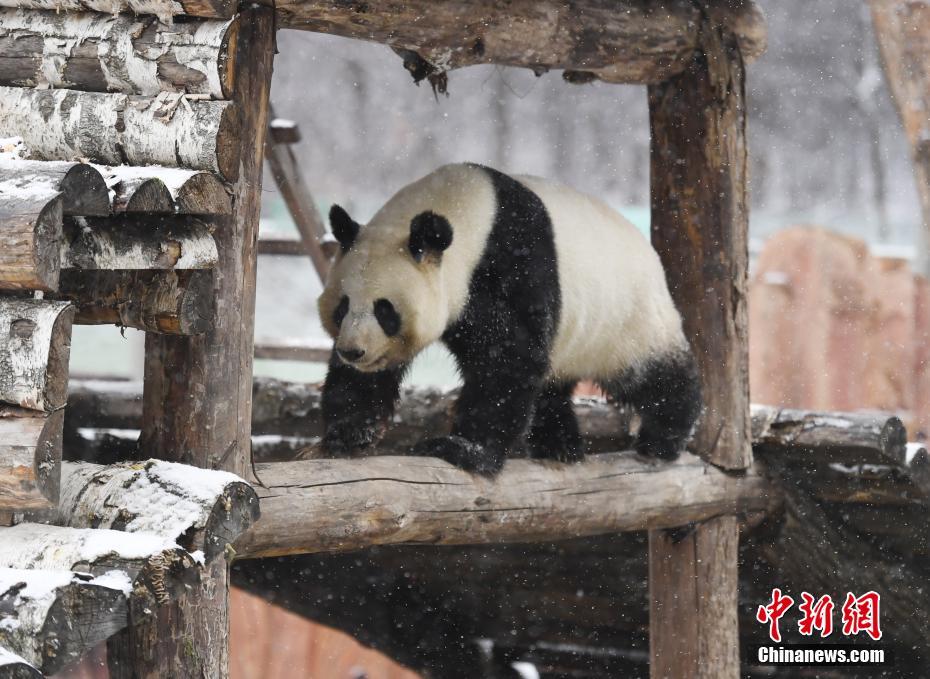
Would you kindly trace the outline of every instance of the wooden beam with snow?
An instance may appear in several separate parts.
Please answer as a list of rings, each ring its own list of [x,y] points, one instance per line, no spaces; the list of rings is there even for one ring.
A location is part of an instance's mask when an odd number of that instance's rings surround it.
[[[48,675],[57,672],[127,625],[128,600],[132,585],[128,575],[118,569],[97,577],[65,570],[47,570],[0,568],[0,645],[9,648]]]
[[[121,219],[73,218],[65,223],[65,242],[61,248],[62,269],[99,270],[167,270],[212,269],[218,261],[217,247],[208,224],[193,218],[151,217],[128,215]]]
[[[15,176],[0,176],[0,290],[21,289],[54,290],[57,285],[60,266],[58,252],[62,238],[62,201],[60,191],[46,182],[33,182],[26,178]]]
[[[767,481],[752,471],[740,476],[729,475],[687,453],[674,463],[656,464],[640,461],[631,452],[594,455],[581,464],[569,465],[516,459],[509,461],[494,481],[465,472],[435,458],[379,456],[363,459],[265,463],[256,466],[263,517],[235,543],[236,555],[247,558],[326,551],[346,551],[374,545],[407,543],[458,544],[553,540],[604,533],[675,527],[729,513],[771,509],[777,502],[777,494]]]
[[[87,463],[63,463],[61,496],[59,505],[62,521],[71,528],[112,528],[128,532],[158,535],[175,542],[189,551],[202,551],[208,561],[223,553],[228,546],[259,517],[259,503],[254,490],[237,476],[226,472],[201,469],[154,459],[140,463],[126,463],[106,466]]]
[[[205,101],[165,92],[155,97],[62,90],[41,90],[0,86],[0,129],[16,130],[35,160],[87,160],[108,165],[151,165],[178,166],[218,173],[227,181],[237,180],[240,137],[238,108],[230,101]]]
[[[95,271],[67,269],[63,271],[55,298],[72,302],[76,310],[74,324],[95,325],[108,324],[139,329],[148,332],[185,335],[195,335],[204,333],[212,323],[214,311],[214,274],[209,270],[127,271]]]
[[[0,186],[5,184],[9,187],[19,187],[19,191],[44,192],[48,195],[57,192],[61,194],[62,206],[62,214],[69,216],[77,215],[86,216],[107,216],[111,210],[106,183],[96,168],[86,163],[59,161],[32,161],[12,158],[11,154],[0,154]]]
[[[124,13],[130,13],[138,15],[156,15],[165,25],[172,26],[172,17],[184,15],[195,17],[220,19],[233,17],[238,5],[231,0],[56,0],[52,3],[47,0],[0,0],[0,7],[17,8],[28,10],[54,10],[58,12],[94,12],[113,15]]]
[[[6,526],[19,521],[24,515],[34,520],[53,518],[57,513],[62,445],[64,412],[60,409],[49,413],[4,405],[0,405],[0,526]]]
[[[320,0],[281,0],[276,3],[277,27],[314,31],[379,42],[417,54],[425,63],[425,68],[439,73],[474,64],[495,64],[530,68],[539,74],[551,69],[565,69],[570,79],[582,80],[596,78],[609,82],[648,83],[662,81],[685,69],[698,45],[702,14],[733,32],[747,61],[765,51],[765,23],[755,3],[749,0],[735,2],[675,0],[659,4],[630,0],[584,0],[577,2],[518,0],[511,2],[449,0],[439,3],[428,0],[379,0],[363,3],[336,3]],[[416,78],[426,77],[429,72],[414,72]]]
[[[170,213],[197,215],[227,215],[230,210],[230,196],[220,180],[211,173],[177,168],[146,166],[142,167],[117,166],[99,168],[106,179],[107,184],[113,192],[113,211],[117,213]]]
[[[0,678],[5,679],[42,679],[42,673],[33,665],[20,656],[1,646],[0,647]]]
[[[328,363],[331,355],[331,348],[318,346],[313,343],[302,341],[289,342],[271,341],[258,341],[254,348],[254,355],[256,359],[283,360]]]
[[[229,99],[233,88],[232,69],[227,68],[230,51],[234,49],[238,26],[235,21],[199,21],[166,25],[151,16],[98,14],[73,14],[51,11],[0,9],[0,85],[149,95],[154,96],[165,90],[204,95],[214,99]]]

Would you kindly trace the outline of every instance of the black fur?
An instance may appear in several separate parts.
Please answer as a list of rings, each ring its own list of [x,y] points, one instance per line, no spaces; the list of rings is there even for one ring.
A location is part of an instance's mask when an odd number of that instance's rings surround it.
[[[643,455],[668,460],[675,460],[685,445],[702,408],[701,383],[696,365],[691,353],[683,350],[650,360],[646,367],[600,384],[612,399],[632,405],[640,413],[641,423],[635,450]]]
[[[329,217],[332,233],[339,243],[341,248],[342,252],[348,251],[354,243],[357,237],[360,227],[358,223],[353,220],[341,206],[335,204],[330,208]]]
[[[447,219],[430,211],[426,211],[414,217],[411,221],[408,248],[411,254],[417,262],[421,262],[426,255],[430,253],[437,254],[442,253],[451,245],[453,237],[453,230]]]
[[[373,310],[375,317],[386,336],[391,337],[396,335],[400,330],[402,320],[392,303],[388,300],[383,298],[375,301]]]
[[[334,350],[330,360],[327,376],[322,390],[321,405],[324,427],[323,447],[331,455],[344,456],[373,445],[380,439],[392,415],[399,396],[400,384],[407,366],[373,373],[364,373],[343,363]]]
[[[527,440],[530,455],[535,458],[554,459],[563,462],[575,462],[583,459],[583,447],[578,422],[573,409],[571,398],[577,382],[571,381],[562,383],[549,383],[544,389],[537,399],[533,421]]]
[[[333,311],[333,323],[339,328],[348,312],[349,306],[349,300],[347,296],[343,295],[341,298],[339,303]]]
[[[423,441],[416,449],[419,453],[437,455],[464,469],[492,475],[503,466],[508,451],[524,439],[549,368],[549,355],[558,325],[561,301],[553,229],[550,218],[540,198],[518,181],[489,168],[482,168],[492,179],[498,204],[494,223],[482,257],[471,279],[468,303],[460,319],[444,333],[443,340],[457,361],[464,380],[451,436]]]

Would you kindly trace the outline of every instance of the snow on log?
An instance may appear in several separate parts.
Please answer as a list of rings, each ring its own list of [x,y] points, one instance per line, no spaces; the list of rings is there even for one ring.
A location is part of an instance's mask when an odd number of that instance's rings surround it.
[[[0,404],[0,526],[9,525],[19,520],[19,516],[25,514],[35,520],[51,518],[57,513],[64,413],[60,409],[51,413],[40,412]]]
[[[62,238],[62,201],[60,191],[48,182],[33,182],[28,178],[0,175],[0,289],[24,289],[53,290],[57,286],[60,265],[58,252]]]
[[[66,269],[62,273],[56,298],[71,301],[76,309],[74,323],[90,325],[110,324],[163,334],[194,335],[204,333],[212,321],[214,309],[214,273],[208,270],[128,271],[87,271]]]
[[[0,85],[49,89],[67,89],[155,96],[164,90],[206,95],[214,99],[229,99],[231,95],[233,69],[228,68],[230,51],[235,49],[236,21],[199,21],[167,25],[150,16],[138,17],[127,14],[75,14],[2,9],[0,16]]]
[[[37,668],[18,655],[1,646],[0,647],[0,679],[42,679],[43,675]]]
[[[177,168],[146,166],[142,167],[125,166],[99,167],[113,193],[113,212],[144,212],[215,215],[228,214],[231,208],[231,199],[222,183],[211,173]]]
[[[809,461],[827,461],[849,464],[877,464],[892,465],[903,469],[907,467],[906,454],[907,435],[905,427],[899,418],[881,413],[840,413],[808,411],[753,405],[751,411],[753,447],[763,454],[769,450],[781,456],[800,457]]]
[[[60,192],[62,202],[63,215],[106,216],[110,210],[107,187],[100,173],[91,164],[62,161],[32,161],[13,158],[12,154],[0,153],[0,186],[18,187],[18,193],[43,191],[50,195],[53,192]]]
[[[95,12],[114,15],[125,12],[140,15],[155,14],[165,25],[172,26],[172,16],[183,15],[205,18],[223,19],[233,16],[238,4],[229,0],[0,0],[0,7],[17,8],[32,10],[50,10],[56,12]]]
[[[39,160],[87,160],[108,165],[151,165],[180,166],[218,173],[231,182],[237,180],[240,148],[239,119],[235,106],[229,101],[205,101],[186,95],[164,92],[156,97],[135,96],[64,90],[39,90],[24,88],[0,87],[0,129],[12,130],[22,137],[33,158]]]
[[[435,458],[382,456],[363,459],[264,463],[256,465],[262,516],[234,545],[238,557],[257,557],[326,551],[346,551],[374,545],[407,543],[460,544],[552,540],[596,534],[680,526],[728,513],[769,509],[777,503],[777,491],[763,478],[751,470],[742,475],[730,475],[686,452],[673,463],[644,462],[631,453],[611,453],[588,457],[583,463],[570,465],[512,458],[494,480],[467,473]]]
[[[74,310],[68,303],[24,298],[0,297],[0,401],[27,409],[50,411],[63,407],[66,403],[71,327]]]
[[[155,534],[178,543],[190,551],[200,550],[208,560],[219,554],[259,517],[259,504],[254,490],[240,478],[227,472],[201,469],[187,465],[155,460],[140,463],[125,463],[106,466],[87,463],[63,463],[60,508],[62,519],[73,528],[112,528],[132,533]]]
[[[30,570],[0,567],[0,644],[18,654],[46,674],[55,673],[82,656],[86,652],[127,625],[127,600],[133,585],[124,571],[115,570],[96,576],[63,570]]]
[[[207,225],[199,220],[134,216],[128,215],[118,219],[74,218],[65,223],[65,238],[60,255],[63,269],[102,270],[127,270],[210,269],[214,267],[218,257],[216,244]]]
[[[492,0],[449,0],[439,3],[428,0],[378,0],[362,3],[336,3],[318,0],[280,0],[275,4],[279,28],[308,30],[379,42],[419,57],[419,63],[405,53],[405,62],[417,79],[472,64],[494,64],[527,67],[540,74],[550,69],[567,69],[569,80],[586,81],[595,78],[610,82],[645,83],[662,81],[684,69],[697,47],[702,12],[734,33],[747,62],[765,51],[765,26],[760,10],[750,1],[735,3],[676,0],[659,4],[630,0],[611,2],[589,0],[567,3],[560,0],[524,0],[502,3]]]

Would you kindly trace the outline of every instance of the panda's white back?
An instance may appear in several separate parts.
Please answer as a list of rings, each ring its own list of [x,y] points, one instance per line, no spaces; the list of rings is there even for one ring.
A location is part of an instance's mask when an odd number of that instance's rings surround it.
[[[628,369],[638,367],[647,360],[685,345],[680,318],[668,292],[661,262],[648,241],[631,223],[601,201],[566,186],[535,177],[515,176],[542,199],[553,225],[561,292],[561,316],[551,358],[553,377],[569,379],[608,378]]]

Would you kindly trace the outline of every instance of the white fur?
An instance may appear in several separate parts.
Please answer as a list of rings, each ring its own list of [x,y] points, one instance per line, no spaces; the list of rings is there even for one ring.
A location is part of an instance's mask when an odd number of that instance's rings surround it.
[[[495,218],[495,198],[492,180],[483,170],[467,165],[446,165],[400,191],[362,228],[354,246],[335,263],[319,305],[325,323],[343,293],[350,297],[350,309],[337,339],[337,346],[364,348],[373,362],[362,369],[381,369],[381,356],[391,357],[390,363],[408,359],[437,339],[465,308],[472,273],[480,261]],[[686,346],[679,315],[672,302],[657,253],[632,224],[598,200],[567,187],[532,177],[515,177],[541,198],[553,222],[562,300],[561,317],[551,356],[552,376],[565,379],[609,378],[669,351]],[[411,218],[428,209],[450,220],[454,240],[437,265],[435,261],[414,262],[407,249]],[[403,349],[392,349],[373,316],[373,301],[382,297],[389,299],[400,312],[406,337]]]

